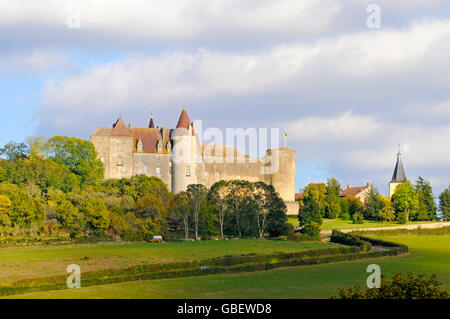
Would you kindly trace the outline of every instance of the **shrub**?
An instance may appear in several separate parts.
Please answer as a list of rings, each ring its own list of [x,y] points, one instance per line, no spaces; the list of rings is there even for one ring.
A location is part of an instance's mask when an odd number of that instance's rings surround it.
[[[406,212],[398,212],[397,216],[397,220],[399,224],[406,224],[408,219],[408,213]]]
[[[367,251],[371,250],[372,246],[370,242],[367,240],[363,240],[359,237],[344,233],[337,230],[333,230],[332,233],[330,240],[332,242],[353,246],[359,246],[362,251]]]
[[[441,290],[440,286],[440,282],[434,273],[428,280],[424,274],[415,275],[414,273],[408,273],[406,277],[404,277],[400,274],[394,274],[392,280],[387,279],[382,275],[381,286],[382,287],[362,290],[360,286],[355,286],[354,288],[342,289],[338,292],[341,299],[445,299],[450,297],[446,290]]]
[[[352,218],[353,222],[353,224],[363,224],[364,222],[363,216],[359,213],[355,213]]]
[[[307,224],[302,228],[301,233],[308,237],[309,237],[312,239],[319,240],[320,238],[320,228],[319,224],[315,222],[312,222]]]

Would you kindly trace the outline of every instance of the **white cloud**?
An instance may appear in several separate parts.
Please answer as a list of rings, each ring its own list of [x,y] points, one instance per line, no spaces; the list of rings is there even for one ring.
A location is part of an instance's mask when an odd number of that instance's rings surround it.
[[[67,18],[73,4],[79,5],[82,29],[89,30],[90,36],[95,36],[119,37],[123,40],[129,39],[152,40],[173,40],[201,38],[206,37],[210,38],[218,34],[230,34],[246,32],[279,32],[299,34],[320,32],[327,28],[339,12],[341,5],[331,0],[314,1],[282,0],[269,0],[265,1],[255,0],[216,0],[212,1],[196,0],[131,0],[125,2],[121,0],[98,1],[82,0],[78,1],[44,0],[39,2],[19,1],[0,1],[0,8],[2,18],[0,25],[9,26],[28,26],[32,25],[45,26],[57,29],[66,28]]]
[[[425,22],[413,24],[410,28],[396,31],[387,29],[376,33],[369,32],[318,40],[312,44],[299,43],[279,46],[256,53],[229,53],[200,49],[193,52],[181,51],[150,56],[146,55],[133,55],[126,59],[94,66],[82,72],[67,77],[53,85],[48,85],[44,92],[44,102],[37,111],[38,117],[57,127],[55,117],[77,118],[77,113],[127,110],[152,103],[157,108],[180,103],[189,99],[206,99],[221,96],[240,97],[285,92],[302,99],[301,92],[311,100],[323,98],[324,93],[336,91],[348,98],[360,97],[365,105],[357,105],[358,109],[372,109],[373,105],[369,98],[380,98],[376,90],[386,86],[385,95],[394,84],[398,90],[391,93],[397,96],[409,91],[411,78],[423,85],[431,86],[435,85],[450,89],[450,83],[442,81],[450,75],[450,65],[442,64],[442,60],[430,57],[436,44],[447,40],[450,33],[450,19],[438,22]],[[442,57],[450,55],[450,45],[440,46]],[[440,67],[440,73],[429,79],[427,72]],[[323,109],[332,110],[337,105],[323,105]],[[373,129],[372,123],[362,123],[368,129]],[[365,91],[357,92],[362,84]],[[339,127],[341,123],[328,123]],[[357,118],[354,125],[360,125]],[[416,38],[421,40],[414,44]]]
[[[40,73],[51,68],[62,68],[69,67],[71,64],[70,60],[62,55],[58,52],[47,50],[43,51],[21,52],[12,52],[0,54],[0,73]]]
[[[284,124],[288,132],[295,132],[292,135],[292,139],[301,143],[308,142],[315,143],[318,141],[322,141],[326,143],[332,143],[337,142],[346,143],[364,140],[377,134],[381,128],[381,124],[373,117],[357,115],[354,115],[350,112],[343,113],[345,114],[327,118],[315,116],[301,118],[295,121]]]

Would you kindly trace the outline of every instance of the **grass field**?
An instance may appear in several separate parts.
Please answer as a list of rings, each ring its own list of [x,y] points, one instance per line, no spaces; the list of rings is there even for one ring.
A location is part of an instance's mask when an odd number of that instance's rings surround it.
[[[276,252],[296,252],[311,249],[335,246],[337,244],[322,242],[300,242],[243,239],[235,240],[158,243],[106,243],[47,246],[12,247],[0,249],[0,282],[6,282],[29,278],[39,278],[66,274],[66,267],[70,264],[78,264],[83,271],[124,268],[135,265],[196,260],[228,255],[238,255],[254,253],[259,254],[268,254]]]
[[[352,220],[332,219],[323,219],[323,222],[321,226],[321,230],[344,229],[348,229],[371,228],[375,228],[395,226],[400,226],[403,225],[396,222],[386,222],[370,221],[366,221],[362,224],[353,224]],[[298,221],[297,216],[289,216],[288,222],[294,226],[298,226],[299,225]],[[415,221],[413,222],[408,222],[406,225],[430,223],[426,221]]]
[[[409,271],[422,272],[427,274],[436,273],[446,289],[450,289],[450,235],[428,236],[383,236],[382,239],[408,245],[411,253],[402,256],[311,266],[294,267],[263,272],[249,273],[234,275],[216,275],[165,280],[131,282],[109,285],[35,293],[17,296],[21,298],[328,298],[332,295],[336,295],[339,288],[352,286],[356,284],[363,286],[367,278],[366,267],[372,263],[380,264],[382,273],[388,275],[398,272],[404,273]]]

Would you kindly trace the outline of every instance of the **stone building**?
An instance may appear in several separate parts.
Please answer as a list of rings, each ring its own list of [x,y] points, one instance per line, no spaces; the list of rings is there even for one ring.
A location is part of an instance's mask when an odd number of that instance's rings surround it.
[[[400,149],[397,154],[397,160],[392,179],[390,183],[389,184],[389,197],[391,198],[393,195],[397,186],[407,180],[403,166],[401,159],[401,154]]]
[[[175,193],[186,190],[187,184],[202,184],[209,188],[216,182],[223,180],[243,179],[254,182],[262,181],[273,186],[287,204],[289,214],[298,214],[298,204],[295,200],[295,151],[286,147],[274,149],[268,149],[264,158],[257,159],[241,154],[232,146],[209,145],[200,145],[194,124],[190,120],[187,112],[183,109],[175,129],[166,128],[161,126],[156,127],[152,117],[147,128],[135,128],[126,125],[120,117],[111,127],[99,127],[91,137],[99,158],[103,163],[105,170],[105,179],[116,179],[140,174],[159,177]]]
[[[340,192],[339,196],[344,198],[348,196],[353,196],[357,198],[365,205],[368,201],[368,195],[372,187],[371,183],[367,183],[367,185],[365,186],[361,186],[353,187],[352,188],[350,184],[348,184],[346,189],[344,189]]]

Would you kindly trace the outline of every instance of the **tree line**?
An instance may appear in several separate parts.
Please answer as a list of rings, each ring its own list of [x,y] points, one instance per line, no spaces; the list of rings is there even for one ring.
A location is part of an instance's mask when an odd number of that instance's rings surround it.
[[[209,189],[200,184],[189,185],[186,191],[174,195],[159,178],[142,175],[112,180],[103,180],[104,173],[102,163],[98,159],[92,143],[72,137],[57,136],[50,139],[33,137],[22,143],[9,142],[0,151],[9,160],[0,162],[0,234],[5,235],[69,235],[73,238],[97,238],[104,237],[128,240],[150,240],[156,235],[162,235],[166,240],[195,239],[218,237],[251,237],[278,236],[288,233],[288,228],[285,203],[271,186],[261,182],[252,183],[244,180],[222,181],[216,183]]]
[[[338,180],[334,178],[327,179],[327,183],[312,183],[305,187],[303,192],[303,196],[300,200],[300,205],[298,217],[301,226],[311,222],[315,222],[321,224],[323,218],[340,218],[346,220],[353,220],[354,223],[362,223],[366,220],[381,221],[396,221],[403,224],[409,221],[426,221],[437,220],[440,218],[447,220],[450,218],[450,186],[441,193],[439,197],[439,208],[436,204],[431,185],[428,181],[419,176],[415,186],[408,181],[398,185],[392,198],[384,196],[378,192],[376,188],[371,187],[367,195],[367,203],[362,203],[360,199],[353,196],[339,197],[342,190]],[[441,214],[439,217],[438,213],[438,207]]]

